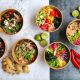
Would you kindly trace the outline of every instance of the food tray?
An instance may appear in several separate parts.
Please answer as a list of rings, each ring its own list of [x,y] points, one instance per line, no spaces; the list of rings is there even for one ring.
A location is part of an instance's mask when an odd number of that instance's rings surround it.
[[[7,73],[2,70],[2,65],[0,60],[0,80],[38,80],[36,79],[41,80],[49,80],[49,68],[45,62],[44,61],[42,56],[43,54],[44,49],[40,46],[38,42],[34,40],[34,36],[37,34],[42,32],[43,31],[38,28],[37,27],[35,23],[35,18],[36,14],[39,10],[39,9],[45,5],[48,5],[49,4],[49,0],[0,0],[0,12],[10,8],[16,9],[17,10],[22,14],[23,18],[23,26],[20,32],[14,35],[5,35],[4,33],[0,33],[0,37],[2,37],[7,44],[7,51],[3,58],[5,58],[5,57],[8,53],[10,56],[11,52],[11,49],[13,45],[16,41],[21,39],[23,38],[27,38],[33,40],[37,45],[39,49],[39,54],[37,59],[34,63],[29,66],[30,68],[30,73],[28,74],[23,74],[25,73],[21,74],[13,75]],[[49,43],[49,38],[47,40]]]
[[[75,18],[71,17],[70,12],[72,11],[79,6],[80,6],[80,0],[50,0],[50,4],[53,5],[54,5],[60,8],[63,14],[63,24],[61,28],[59,28],[61,29],[55,32],[50,34],[51,39],[50,42],[57,41],[61,41],[67,45],[68,45],[68,46],[71,50],[72,48],[76,50],[76,51],[80,53],[80,47],[76,47],[70,44],[71,43],[67,40],[66,35],[65,31],[66,33],[66,28],[70,22],[71,21]],[[50,76],[51,80],[80,80],[80,71],[75,68],[71,62],[72,61],[70,61],[67,67],[61,70],[56,71],[51,69],[50,72]]]

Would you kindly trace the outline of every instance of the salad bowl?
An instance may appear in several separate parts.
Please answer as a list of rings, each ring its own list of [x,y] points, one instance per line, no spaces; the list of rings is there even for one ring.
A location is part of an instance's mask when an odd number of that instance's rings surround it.
[[[68,63],[69,63],[70,57],[70,50],[69,49],[64,43],[60,42],[54,42],[50,44],[45,50],[44,55],[44,59],[46,63],[47,63],[49,67],[55,70],[59,70],[65,68]]]
[[[37,14],[36,17],[36,23],[39,28],[44,31],[51,32],[53,32],[59,29],[62,24],[63,18],[61,11],[56,7],[55,6],[47,5],[49,6],[45,6],[42,8],[40,10]]]

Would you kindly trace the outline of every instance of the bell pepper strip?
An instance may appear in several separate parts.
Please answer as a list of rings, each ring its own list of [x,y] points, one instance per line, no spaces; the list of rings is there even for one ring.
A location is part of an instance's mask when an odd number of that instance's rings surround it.
[[[71,51],[71,60],[74,66],[78,69],[80,69],[80,65],[78,63],[75,59],[74,51],[72,49]]]
[[[74,54],[77,58],[80,58],[80,54],[75,51],[72,49]]]

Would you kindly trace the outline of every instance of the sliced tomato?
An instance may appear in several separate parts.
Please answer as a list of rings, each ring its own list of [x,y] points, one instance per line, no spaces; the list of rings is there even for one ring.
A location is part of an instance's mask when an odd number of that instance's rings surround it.
[[[54,10],[50,12],[50,16],[59,17],[58,12],[57,10]]]

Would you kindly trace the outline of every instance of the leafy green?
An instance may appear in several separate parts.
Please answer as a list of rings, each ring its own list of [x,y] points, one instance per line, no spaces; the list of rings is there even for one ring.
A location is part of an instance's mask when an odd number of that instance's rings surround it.
[[[20,29],[20,25],[16,23],[15,26],[16,31],[18,32]]]
[[[75,32],[73,36],[71,36],[67,34],[67,36],[71,43],[73,44],[76,39],[80,36],[80,31],[79,30]]]
[[[24,59],[30,61],[32,58],[32,51],[27,51],[24,57]]]
[[[61,22],[62,19],[60,18],[55,18],[53,24],[54,22],[54,25],[56,28],[60,26]]]
[[[54,54],[54,50],[52,48],[48,47],[46,50],[47,53],[50,54]]]
[[[6,33],[13,34],[14,33],[14,29],[12,27],[11,29],[7,28],[3,28]]]
[[[53,61],[48,61],[48,64],[52,67],[58,67],[58,61],[56,59],[55,61],[51,60]]]
[[[58,50],[60,51],[65,49],[65,46],[63,44],[59,44],[59,46]]]

